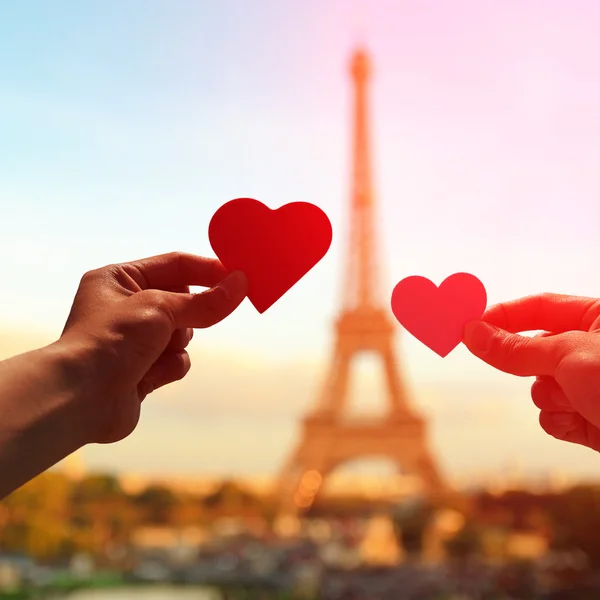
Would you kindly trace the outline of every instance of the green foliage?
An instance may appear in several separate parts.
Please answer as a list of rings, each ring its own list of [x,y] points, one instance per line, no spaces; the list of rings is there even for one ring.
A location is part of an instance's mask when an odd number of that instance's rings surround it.
[[[100,474],[96,474],[83,479],[80,483],[73,488],[73,500],[77,502],[95,501],[102,500],[112,499],[120,497],[124,498],[125,495],[117,478],[112,475]]]
[[[3,524],[0,528],[0,546],[5,550],[20,552],[42,559],[60,556],[68,541],[70,532],[68,527],[67,510],[69,499],[70,485],[67,479],[54,473],[45,473],[13,493],[2,504]]]
[[[212,494],[204,498],[197,495],[177,493],[165,486],[153,485],[136,494],[129,494],[123,489],[115,476],[107,474],[93,474],[76,483],[55,472],[48,472],[39,476],[12,494],[0,504],[0,547],[3,551],[23,553],[41,561],[66,560],[78,552],[90,553],[98,559],[107,558],[110,548],[116,545],[127,547],[131,542],[134,530],[140,526],[186,527],[210,522],[222,514],[239,514],[249,510],[257,514],[265,507],[264,502],[231,482],[226,482]]]

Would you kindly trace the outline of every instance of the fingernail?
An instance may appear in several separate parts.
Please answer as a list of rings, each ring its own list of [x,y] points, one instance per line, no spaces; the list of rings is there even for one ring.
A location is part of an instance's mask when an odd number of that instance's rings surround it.
[[[493,338],[497,330],[492,326],[482,321],[470,321],[465,327],[463,333],[463,340],[469,349],[480,353],[485,353],[490,349],[493,341]]]
[[[231,273],[222,281],[221,286],[223,290],[229,299],[239,296],[241,291],[247,289],[248,282],[247,278],[243,272],[238,270]]]

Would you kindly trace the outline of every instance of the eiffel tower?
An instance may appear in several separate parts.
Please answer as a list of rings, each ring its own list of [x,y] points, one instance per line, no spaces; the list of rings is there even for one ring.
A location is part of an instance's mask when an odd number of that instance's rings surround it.
[[[365,456],[377,456],[389,459],[402,471],[419,477],[427,495],[434,496],[444,492],[446,488],[430,450],[427,438],[427,423],[410,405],[398,366],[394,348],[395,326],[388,303],[377,294],[377,278],[375,210],[369,155],[369,133],[367,88],[370,75],[370,62],[366,51],[359,50],[352,56],[351,71],[354,87],[354,129],[353,172],[349,250],[344,291],[344,304],[335,325],[335,341],[332,362],[317,405],[302,421],[300,439],[281,472],[276,490],[280,514],[294,515],[305,511],[311,506],[327,477],[340,465]],[[371,353],[381,360],[384,368],[387,396],[386,415],[377,419],[351,420],[347,416],[351,369],[354,359],[363,353]]]

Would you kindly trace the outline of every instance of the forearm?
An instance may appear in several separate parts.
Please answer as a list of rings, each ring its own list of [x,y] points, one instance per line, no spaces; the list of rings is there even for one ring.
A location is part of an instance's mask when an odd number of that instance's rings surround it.
[[[77,408],[79,393],[73,371],[72,359],[64,352],[59,344],[53,344],[47,347],[29,352],[0,362],[0,498],[4,497],[31,479],[55,464],[85,444],[85,424],[81,422]]]

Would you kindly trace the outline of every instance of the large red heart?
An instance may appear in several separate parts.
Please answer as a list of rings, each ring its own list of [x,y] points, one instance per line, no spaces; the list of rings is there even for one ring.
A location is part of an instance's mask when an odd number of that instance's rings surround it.
[[[487,297],[486,290],[479,279],[469,273],[456,273],[445,279],[439,287],[426,278],[419,276],[410,276],[399,282],[393,290],[391,303],[393,312],[400,324],[417,339],[442,357],[447,356],[462,340],[464,327],[469,321],[480,319],[486,309]]]
[[[241,270],[249,281],[248,298],[259,313],[263,313],[279,299],[324,257],[332,242],[332,227],[327,215],[315,205],[304,202],[293,202],[273,210],[257,200],[249,198],[239,198],[228,202],[219,208],[209,223],[209,239],[214,252],[228,271]]]

